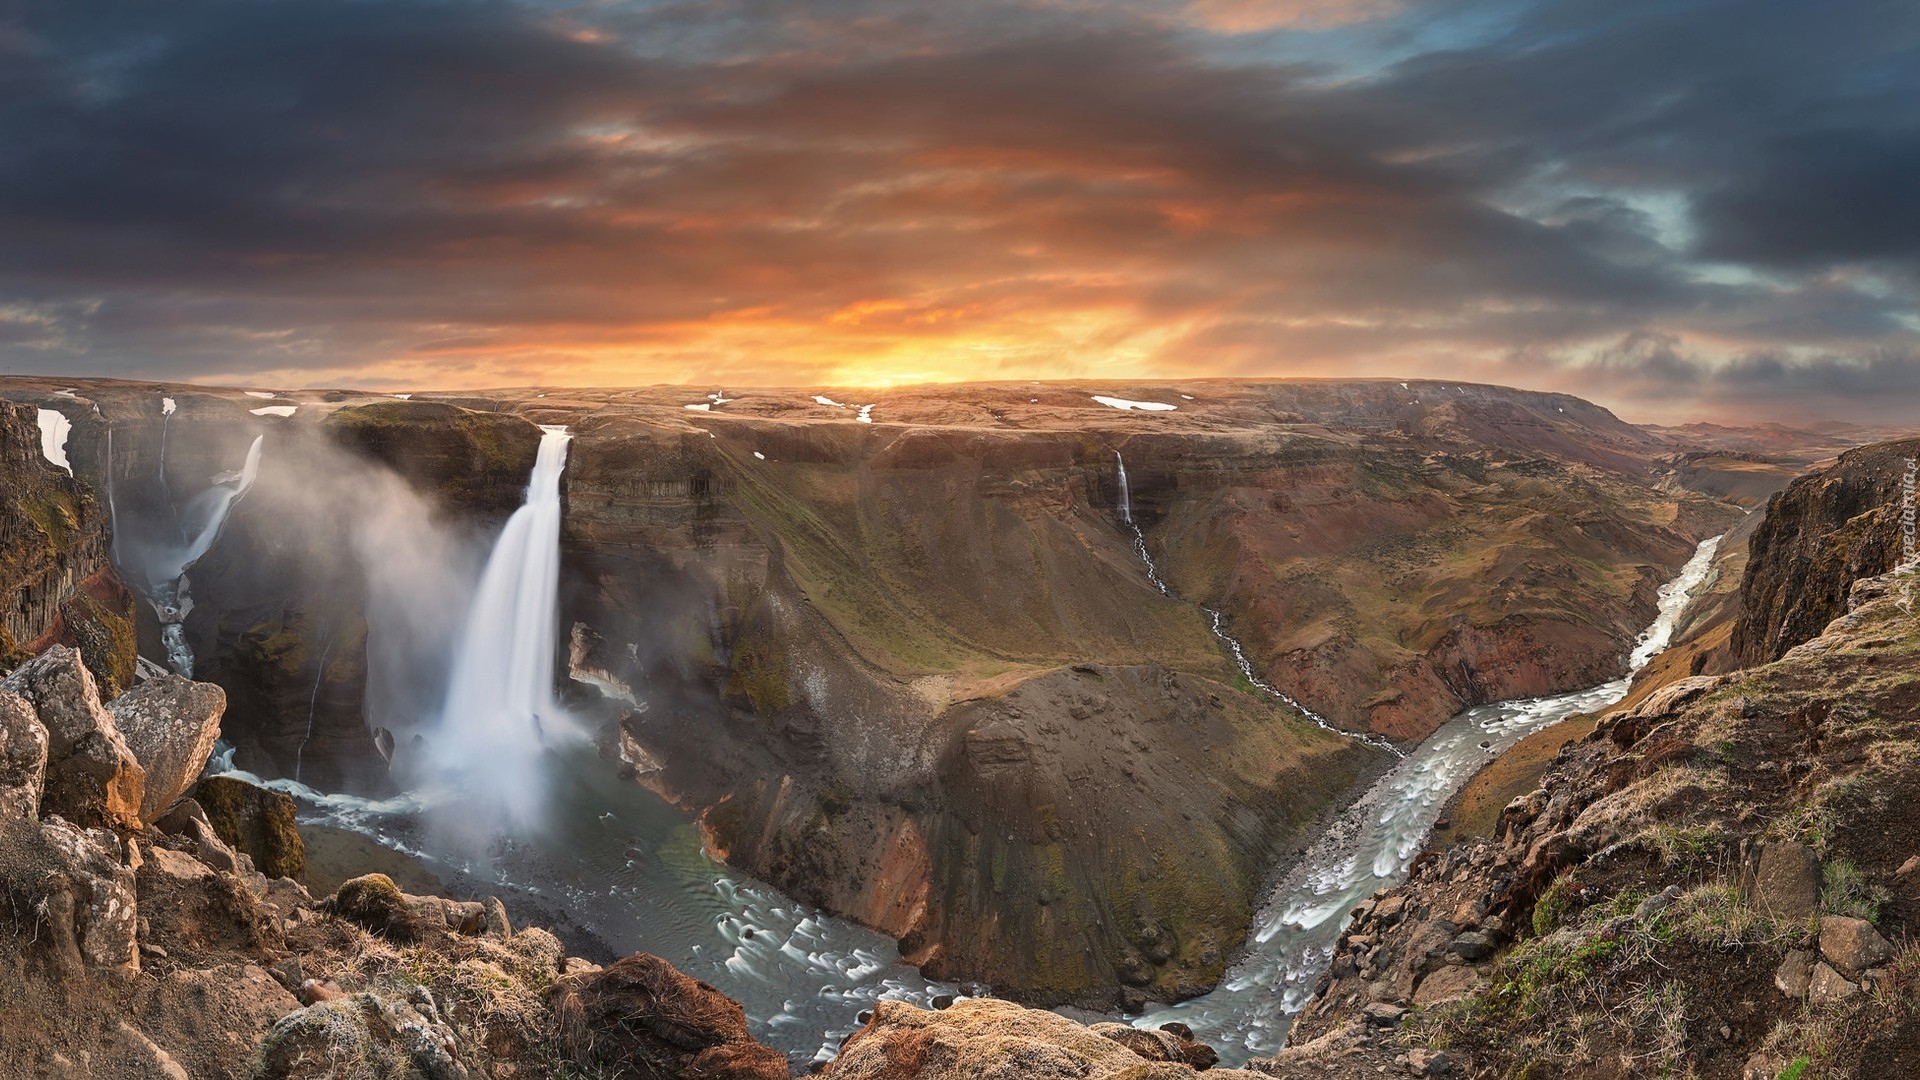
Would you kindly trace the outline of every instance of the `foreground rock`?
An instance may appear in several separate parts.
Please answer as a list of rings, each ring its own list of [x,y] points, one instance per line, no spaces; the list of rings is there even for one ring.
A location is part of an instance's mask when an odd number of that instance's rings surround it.
[[[1390,1033],[1412,1063],[1415,1050],[1444,1050],[1451,1068],[1472,1075],[1780,1077],[1909,1075],[1920,1056],[1920,956],[1911,944],[1920,925],[1920,820],[1896,810],[1920,795],[1920,714],[1913,705],[1920,642],[1902,605],[1898,577],[1855,581],[1846,613],[1771,664],[1676,685],[1601,719],[1591,736],[1562,750],[1536,790],[1507,806],[1497,838],[1473,841],[1417,864],[1407,884],[1361,906],[1292,1035],[1300,1045],[1274,1059],[1304,1066],[1296,1075],[1348,1076],[1308,1070],[1310,1047],[1331,1063],[1342,1059],[1341,1042],[1373,1031]],[[1781,579],[1768,566],[1756,578],[1770,591]]]
[[[942,1011],[930,1011],[899,1002],[879,1002],[867,1023],[851,1037],[823,1075],[849,1080],[1165,1080],[1195,1076],[1215,1060],[1212,1050],[1170,1031],[1145,1031],[1117,1024],[1085,1026],[1053,1013],[1024,1007],[1008,1002],[985,998],[963,1000]],[[1257,1077],[1260,1073],[1230,1070],[1209,1070],[1206,1075],[1228,1079]]]
[[[210,683],[199,683],[171,674],[147,680],[115,699],[110,706],[115,726],[146,773],[139,815],[142,822],[155,822],[194,784],[212,753],[227,700],[223,689]]]
[[[605,970],[567,956],[559,940],[539,927],[510,930],[498,906],[405,894],[379,874],[355,879],[323,902],[278,870],[299,845],[285,797],[230,780],[206,782],[195,799],[176,801],[199,767],[219,718],[219,690],[177,678],[155,679],[104,708],[77,653],[58,648],[18,669],[0,691],[0,909],[14,914],[0,921],[0,1061],[5,1075],[226,1080],[472,1080],[572,1075],[770,1080],[790,1075],[785,1057],[751,1040],[740,1006],[652,957],[636,957]],[[116,719],[136,732],[124,739]]]
[[[741,1005],[652,955],[629,956],[605,969],[567,977],[558,988],[554,1006],[563,1043],[572,1058],[611,1080],[647,1080],[655,1076],[724,1077],[733,1080],[787,1080],[792,1071],[785,1057],[751,1039]]]
[[[290,796],[227,777],[208,777],[193,788],[193,802],[225,844],[247,854],[261,871],[271,876],[297,877],[305,867],[305,848],[295,825],[296,805]]]
[[[146,773],[99,698],[94,680],[77,651],[59,645],[15,670],[0,683],[0,689],[27,699],[49,739],[40,809],[83,824],[137,828],[141,825]]]

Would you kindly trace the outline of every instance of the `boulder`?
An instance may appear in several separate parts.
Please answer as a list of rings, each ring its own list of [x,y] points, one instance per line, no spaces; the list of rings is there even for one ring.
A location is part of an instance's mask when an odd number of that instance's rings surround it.
[[[1810,848],[1796,841],[1767,843],[1762,849],[1750,889],[1752,906],[1761,913],[1788,920],[1803,920],[1812,916],[1816,910],[1819,879],[1819,863]]]
[[[485,933],[504,939],[509,939],[513,936],[510,921],[503,902],[497,897],[490,895],[484,903],[485,911]]]
[[[1454,936],[1450,946],[1452,952],[1469,962],[1476,962],[1489,958],[1497,951],[1498,943],[1494,936],[1484,931],[1470,931]]]
[[[411,943],[419,939],[429,927],[422,926],[409,899],[388,876],[376,873],[361,876],[343,883],[333,896],[322,902],[321,910],[356,924],[369,931],[400,943]]]
[[[727,1078],[731,1080],[788,1080],[792,1072],[784,1055],[754,1041],[748,1033],[742,1006],[708,985],[683,974],[658,957],[638,953],[597,972],[563,978],[556,992],[554,1006],[561,1039],[573,1059],[611,1080],[638,1080],[674,1076]],[[1120,1052],[1116,1044],[1098,1040]]]
[[[429,995],[403,1001],[369,992],[324,999],[284,1016],[269,1029],[257,1053],[254,1075],[261,1080],[329,1080],[343,1076],[402,1076],[424,1080],[469,1080],[481,1073],[466,1062],[455,1031],[439,1017]]]
[[[1895,951],[1889,942],[1866,920],[1841,916],[1826,916],[1820,921],[1819,948],[1821,956],[1841,972],[1856,978],[1862,973],[1891,960]]]
[[[144,822],[155,822],[195,783],[212,752],[226,706],[225,692],[215,684],[196,682],[171,674],[142,682],[110,703],[109,709],[124,740],[146,773],[140,815]]]
[[[1198,1070],[1209,1069],[1219,1061],[1218,1053],[1211,1047],[1191,1040],[1191,1030],[1182,1025],[1165,1025],[1157,1030],[1148,1030],[1117,1023],[1101,1023],[1090,1026],[1092,1032],[1121,1044],[1148,1062],[1168,1062],[1186,1065]]]
[[[48,734],[29,702],[16,694],[0,691],[0,817],[31,821],[38,817],[47,764],[49,744]]]
[[[203,779],[193,791],[193,800],[202,810],[206,819],[224,843],[249,856],[256,868],[269,877],[298,877],[305,869],[305,847],[296,825],[297,806],[290,796],[230,777],[220,776]]]
[[[1812,972],[1812,955],[1804,950],[1790,950],[1775,972],[1774,983],[1781,993],[1794,1000],[1804,1000],[1808,994]]]
[[[1859,993],[1858,985],[1847,979],[1825,961],[1814,964],[1810,975],[1808,998],[1815,1006],[1843,1001]]]
[[[77,651],[57,645],[14,671],[0,685],[0,689],[16,694],[31,703],[48,736],[46,777],[41,799],[41,813],[58,814],[84,826],[140,827],[145,778],[144,770],[115,725],[112,714],[100,703],[94,681]]]
[[[39,906],[49,929],[52,948],[60,965],[71,973],[84,968],[131,975],[138,972],[136,891],[133,871],[124,865],[122,844],[116,834],[103,829],[86,829],[53,815],[38,824],[48,869],[41,881]]]
[[[169,952],[204,957],[211,951],[228,952],[242,958],[279,950],[285,945],[276,910],[262,906],[237,877],[218,873],[200,860],[182,852],[151,845],[135,876],[138,901],[146,928],[142,936],[143,943]]]
[[[1453,965],[1439,968],[1418,983],[1413,998],[1415,1004],[1424,1008],[1465,998],[1478,989],[1482,981],[1481,977],[1474,968],[1463,965]]]

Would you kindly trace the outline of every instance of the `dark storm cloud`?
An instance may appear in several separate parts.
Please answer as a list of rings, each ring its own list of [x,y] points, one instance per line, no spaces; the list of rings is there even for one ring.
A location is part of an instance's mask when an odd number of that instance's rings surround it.
[[[1605,401],[1670,407],[1652,388],[1744,386],[1785,403],[1812,377],[1838,381],[1835,402],[1912,389],[1899,375],[1914,346],[1920,225],[1900,186],[1916,174],[1917,15],[1895,5],[1532,3],[1496,19],[1467,7],[1304,0],[991,0],[965,5],[707,0],[679,3],[28,2],[0,20],[0,366],[207,377],[468,383],[849,377],[884,372],[977,375],[983,349],[1008,373],[1384,374],[1526,369]]]

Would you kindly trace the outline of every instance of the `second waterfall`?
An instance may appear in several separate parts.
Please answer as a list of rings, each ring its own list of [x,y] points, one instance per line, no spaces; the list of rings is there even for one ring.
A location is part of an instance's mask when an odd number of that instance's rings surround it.
[[[560,487],[571,437],[564,427],[544,427],[524,505],[508,520],[487,561],[457,643],[431,760],[438,778],[457,786],[465,795],[485,798],[504,820],[486,823],[491,826],[523,827],[538,822],[545,793],[528,761],[559,741],[577,737],[577,729],[556,703],[554,692],[562,507]]]

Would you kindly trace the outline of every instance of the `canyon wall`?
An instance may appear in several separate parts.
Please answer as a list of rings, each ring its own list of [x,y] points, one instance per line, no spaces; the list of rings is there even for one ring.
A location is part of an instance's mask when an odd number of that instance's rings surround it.
[[[1843,453],[1836,462],[1805,474],[1773,496],[1749,543],[1750,558],[1741,589],[1741,609],[1730,646],[1738,664],[1749,665],[1769,662],[1816,635],[1844,611],[1849,589],[1856,580],[1892,571],[1902,558],[1902,489],[1908,461],[1920,455],[1920,438],[1871,445]]]
[[[1453,384],[1334,381],[1120,388],[1129,397],[1182,403],[1176,412],[1121,413],[1063,384],[924,388],[885,394],[869,424],[803,393],[757,392],[718,402],[679,390],[525,393],[404,402],[343,394],[305,395],[293,419],[257,419],[235,394],[178,395],[169,463],[209,477],[258,431],[268,433],[264,477],[195,577],[188,638],[230,700],[226,731],[249,767],[336,789],[380,790],[389,783],[372,734],[367,606],[381,597],[341,570],[349,536],[297,513],[267,472],[322,446],[385,465],[476,560],[488,533],[520,501],[540,423],[566,423],[577,433],[565,482],[562,636],[573,677],[569,700],[640,780],[702,818],[716,851],[789,892],[893,934],[932,974],[983,979],[1030,1000],[1106,1004],[1181,996],[1209,985],[1243,934],[1262,880],[1384,755],[1319,727],[1255,689],[1209,629],[1208,607],[1244,642],[1255,674],[1348,730],[1416,739],[1467,704],[1591,685],[1620,673],[1627,645],[1652,615],[1655,586],[1739,511],[1667,481],[1669,445],[1574,397]],[[157,391],[91,390],[115,426],[115,476],[157,474]],[[1116,453],[1132,474],[1131,514],[1170,589],[1150,581],[1121,512]],[[76,464],[107,461],[102,440],[88,439]],[[419,669],[415,690],[434,693],[432,671]],[[181,444],[184,417],[206,445]]]

